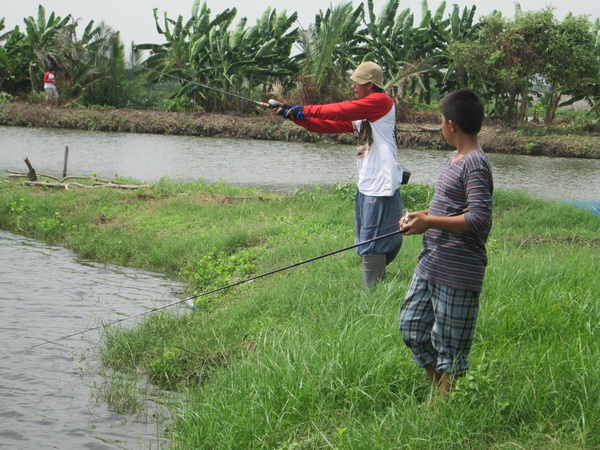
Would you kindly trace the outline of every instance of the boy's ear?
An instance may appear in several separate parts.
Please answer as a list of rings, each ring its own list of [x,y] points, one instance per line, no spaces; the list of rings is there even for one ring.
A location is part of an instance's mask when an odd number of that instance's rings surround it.
[[[458,127],[455,121],[453,120],[449,120],[447,121],[450,127],[452,132],[455,133],[458,129]]]

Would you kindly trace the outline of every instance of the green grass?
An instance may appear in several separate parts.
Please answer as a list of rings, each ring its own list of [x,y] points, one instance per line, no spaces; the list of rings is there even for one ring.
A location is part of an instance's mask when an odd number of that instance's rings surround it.
[[[407,237],[398,259],[388,268],[388,279],[367,293],[361,287],[359,258],[351,250],[197,299],[197,310],[153,313],[129,327],[106,329],[101,359],[111,369],[130,376],[142,373],[155,385],[181,392],[182,402],[172,406],[172,423],[169,429],[174,448],[479,448],[502,447],[545,448],[600,448],[600,284],[599,219],[590,212],[561,203],[536,200],[516,192],[495,192],[494,224],[488,245],[489,259],[470,369],[448,401],[425,407],[432,394],[425,376],[414,364],[399,335],[397,316],[421,247],[420,237]],[[199,183],[174,186],[164,181],[154,188],[140,191],[46,191],[0,183],[0,227],[68,246],[90,259],[162,271],[189,284],[190,293],[198,293],[353,244],[353,191],[345,185],[287,196]],[[128,400],[123,409],[140,407],[137,391],[119,378],[104,394],[108,398]],[[412,210],[425,208],[431,196],[431,187],[403,186],[404,206]],[[133,391],[133,397],[118,394],[122,389]]]

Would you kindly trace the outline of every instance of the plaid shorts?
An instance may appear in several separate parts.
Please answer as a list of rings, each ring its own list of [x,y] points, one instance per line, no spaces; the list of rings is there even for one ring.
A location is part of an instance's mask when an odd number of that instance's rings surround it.
[[[479,300],[479,292],[457,289],[428,281],[414,274],[407,295],[399,313],[400,329],[405,344],[412,350],[415,363],[420,367],[425,368],[433,367],[439,371],[461,374],[469,368],[468,355],[472,344],[478,312]]]

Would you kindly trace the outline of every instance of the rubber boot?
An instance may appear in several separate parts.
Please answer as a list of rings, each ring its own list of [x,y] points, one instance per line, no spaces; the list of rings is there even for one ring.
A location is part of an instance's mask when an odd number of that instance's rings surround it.
[[[372,288],[378,281],[386,279],[386,255],[364,255],[361,257],[362,261],[362,273],[363,287],[367,289]]]

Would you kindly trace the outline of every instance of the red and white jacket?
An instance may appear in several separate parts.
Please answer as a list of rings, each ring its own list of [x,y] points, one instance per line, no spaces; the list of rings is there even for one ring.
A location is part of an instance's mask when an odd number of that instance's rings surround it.
[[[398,166],[397,157],[395,107],[393,100],[384,93],[373,93],[363,98],[356,100],[323,105],[304,105],[304,120],[292,120],[297,124],[312,132],[327,133],[354,133],[358,141],[357,156],[358,188],[361,193],[372,196],[391,196],[399,187],[400,183],[401,171]]]

